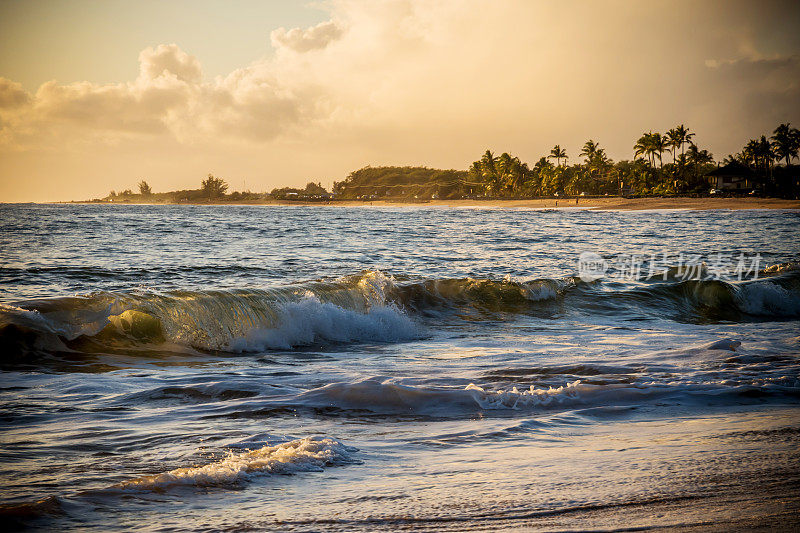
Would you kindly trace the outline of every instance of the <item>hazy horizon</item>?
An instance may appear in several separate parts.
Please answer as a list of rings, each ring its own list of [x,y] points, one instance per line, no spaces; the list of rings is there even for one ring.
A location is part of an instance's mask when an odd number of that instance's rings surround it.
[[[605,2],[447,1],[434,3],[410,0],[371,3],[342,0],[323,2],[101,2],[83,0],[67,3],[3,0],[0,11],[0,201],[51,201],[85,199],[132,187],[145,178],[156,192],[196,187],[209,171],[229,181],[231,189],[261,191],[319,180],[326,186],[365,165],[412,165],[464,169],[485,150],[509,151],[532,163],[559,143],[574,162],[585,140],[596,139],[614,160],[633,158],[632,146],[642,131],[662,131],[682,123],[696,133],[695,141],[718,159],[739,150],[749,138],[770,133],[780,122],[800,123],[800,6],[792,2]]]

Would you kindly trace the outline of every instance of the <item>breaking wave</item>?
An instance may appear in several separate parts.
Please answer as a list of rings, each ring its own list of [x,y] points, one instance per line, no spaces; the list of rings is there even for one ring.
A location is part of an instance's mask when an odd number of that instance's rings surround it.
[[[555,318],[571,313],[609,313],[630,312],[688,321],[730,320],[735,321],[794,318],[800,316],[800,270],[789,268],[765,270],[766,279],[737,283],[716,280],[633,283],[621,287],[601,282],[585,283],[573,277],[524,281],[477,279],[435,279],[419,281],[393,278],[375,270],[333,281],[319,281],[268,289],[151,292],[147,291],[99,292],[81,296],[19,302],[14,305],[0,305],[0,343],[18,358],[30,353],[106,353],[135,349],[144,352],[150,347],[232,352],[258,351],[352,342],[401,342],[423,336],[427,323],[438,324],[443,317],[505,313],[527,313]]]
[[[283,304],[280,310],[277,328],[258,328],[248,332],[245,336],[235,338],[228,344],[227,349],[234,352],[253,351],[261,351],[267,349],[289,349],[295,346],[317,344],[325,342],[341,343],[363,341],[395,342],[410,339],[419,335],[418,327],[410,318],[393,305],[382,305],[374,307],[364,314],[329,303],[320,302],[314,295],[300,301]]]
[[[334,439],[325,437],[307,437],[274,446],[268,446],[242,453],[231,453],[223,459],[205,465],[181,468],[158,474],[141,477],[121,483],[111,488],[111,490],[133,490],[144,491],[163,490],[177,486],[193,486],[202,487],[237,484],[257,476],[280,474],[286,475],[304,472],[314,472],[323,471],[325,467],[360,463],[353,456],[357,449]]]

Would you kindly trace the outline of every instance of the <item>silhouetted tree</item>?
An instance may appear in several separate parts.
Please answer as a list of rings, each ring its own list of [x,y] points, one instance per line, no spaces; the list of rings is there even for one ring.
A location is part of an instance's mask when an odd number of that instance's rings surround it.
[[[551,151],[548,157],[556,160],[557,166],[561,166],[560,160],[564,158],[565,164],[568,157],[566,151],[559,146],[561,145],[556,145]]]
[[[796,128],[791,128],[789,123],[781,124],[775,129],[771,138],[771,143],[772,149],[776,158],[785,160],[787,168],[790,164],[790,160],[798,157],[798,151],[800,151],[800,131]]]
[[[224,196],[228,188],[228,184],[223,179],[215,177],[213,174],[209,174],[207,178],[201,182],[201,189],[205,196],[209,198],[216,198]]]
[[[669,130],[666,135],[668,146],[672,148],[673,163],[677,163],[676,154],[676,150],[681,149],[681,155],[685,155],[684,145],[691,143],[691,139],[696,135],[690,132],[691,131],[682,124]]]
[[[142,196],[149,196],[152,194],[152,190],[148,183],[144,180],[143,180],[138,183],[139,191]]]
[[[687,151],[686,156],[689,164],[693,170],[693,175],[696,181],[699,176],[699,171],[702,166],[713,162],[713,156],[706,150],[699,150],[696,144],[691,143]]]

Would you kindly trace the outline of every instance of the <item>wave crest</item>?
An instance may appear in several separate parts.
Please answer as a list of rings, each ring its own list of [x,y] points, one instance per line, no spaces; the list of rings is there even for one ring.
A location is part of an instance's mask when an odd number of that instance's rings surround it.
[[[129,349],[147,351],[149,346],[233,352],[259,351],[329,343],[366,342],[396,342],[420,337],[422,320],[475,315],[518,313],[557,318],[567,313],[638,313],[684,321],[786,319],[800,316],[800,270],[785,268],[767,278],[738,283],[713,280],[665,281],[641,282],[621,287],[601,282],[585,283],[574,277],[521,281],[461,278],[461,279],[398,280],[377,271],[369,271],[332,281],[318,281],[267,289],[151,292],[146,291],[98,292],[83,296],[22,302],[14,306],[0,305],[0,343],[11,348],[12,357],[24,361],[25,355],[57,352],[106,353]]]
[[[323,471],[325,467],[360,463],[353,456],[357,449],[332,438],[312,436],[273,446],[267,446],[244,453],[231,453],[222,460],[199,466],[175,469],[168,472],[137,478],[114,486],[111,490],[138,490],[145,491],[162,490],[176,486],[196,486],[200,487],[235,484],[258,476],[272,474],[293,474],[301,472]]]
[[[454,413],[475,412],[482,410],[510,410],[558,404],[579,399],[580,379],[557,388],[537,389],[533,386],[526,390],[520,391],[515,387],[511,390],[488,391],[471,383],[463,389],[433,389],[400,384],[373,378],[353,383],[334,383],[305,393],[299,399],[302,404],[384,413],[448,416]]]

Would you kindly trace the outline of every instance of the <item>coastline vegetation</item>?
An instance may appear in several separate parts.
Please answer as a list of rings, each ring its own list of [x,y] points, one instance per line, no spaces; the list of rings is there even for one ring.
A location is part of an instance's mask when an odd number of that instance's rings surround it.
[[[145,179],[139,182],[137,195],[128,188],[92,202],[214,203],[223,202],[257,202],[271,200],[329,201],[334,200],[385,200],[424,201],[434,199],[523,199],[548,197],[617,196],[634,197],[704,196],[725,191],[713,191],[707,176],[721,164],[745,169],[754,186],[744,193],[752,195],[800,199],[800,166],[792,163],[800,151],[800,131],[787,123],[778,126],[770,137],[763,135],[747,142],[739,152],[729,155],[717,163],[712,154],[695,143],[695,133],[682,124],[663,133],[650,131],[641,135],[632,146],[633,158],[614,162],[594,139],[587,140],[572,164],[567,164],[572,157],[558,144],[531,165],[509,153],[496,154],[488,149],[465,170],[444,170],[424,167],[368,166],[351,172],[344,180],[334,183],[330,193],[320,183],[310,182],[303,189],[287,187],[273,189],[270,193],[227,192],[229,185],[222,178],[209,174],[197,189],[154,193]]]

